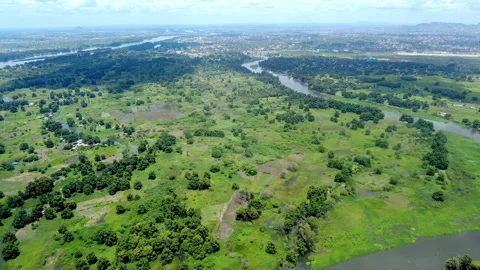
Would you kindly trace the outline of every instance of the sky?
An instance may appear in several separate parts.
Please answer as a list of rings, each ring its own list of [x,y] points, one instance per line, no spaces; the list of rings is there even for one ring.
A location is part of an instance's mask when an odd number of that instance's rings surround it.
[[[384,23],[400,25],[430,22],[457,22],[471,24],[480,23],[480,0],[0,0],[0,28],[42,28],[129,25],[228,24],[327,24]]]

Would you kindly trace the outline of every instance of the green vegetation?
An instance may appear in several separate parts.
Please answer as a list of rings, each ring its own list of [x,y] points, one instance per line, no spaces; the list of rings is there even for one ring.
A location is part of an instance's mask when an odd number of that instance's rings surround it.
[[[423,117],[426,109],[438,107],[450,93],[421,90],[401,98],[406,105],[392,103],[400,96],[386,89],[403,91],[417,83],[423,86],[424,80],[413,79],[413,69],[429,80],[436,76],[458,79],[462,85],[465,71],[442,65],[432,72],[425,64],[414,63],[367,65],[358,60],[344,62],[352,65],[347,69],[336,69],[331,59],[302,59],[305,66],[313,61],[323,64],[334,82],[318,77],[327,75],[314,68],[301,78],[323,92],[333,94],[331,99],[302,95],[284,87],[277,78],[268,73],[252,74],[239,67],[248,57],[232,53],[195,58],[166,54],[141,47],[132,50],[122,50],[78,57],[55,58],[33,67],[28,65],[17,70],[1,70],[2,91],[15,98],[13,102],[0,102],[3,117],[0,132],[5,135],[0,146],[0,188],[6,195],[0,199],[0,219],[2,223],[4,269],[86,268],[94,265],[98,269],[184,269],[249,268],[262,269],[293,268],[301,256],[309,256],[313,267],[320,268],[357,256],[413,242],[416,237],[430,237],[480,228],[475,218],[480,196],[480,187],[476,180],[480,171],[479,143],[453,134],[434,130],[432,123],[414,116]],[[388,99],[389,105],[408,109],[400,120],[385,116],[382,109]],[[355,95],[353,103],[341,88],[360,92],[367,89],[366,100]],[[396,81],[390,78],[393,69],[401,69],[403,74]],[[266,66],[282,63],[291,64],[290,59],[270,60]],[[462,99],[475,95],[473,90],[461,90]],[[292,65],[291,74],[303,73],[305,69]],[[435,106],[426,96],[436,95]],[[461,263],[457,257],[450,264]]]

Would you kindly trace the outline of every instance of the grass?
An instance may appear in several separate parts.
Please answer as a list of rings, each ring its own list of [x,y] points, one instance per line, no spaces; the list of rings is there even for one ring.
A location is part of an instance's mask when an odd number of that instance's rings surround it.
[[[5,178],[20,175],[20,170],[35,166],[48,168],[45,175],[52,173],[72,156],[84,154],[92,160],[96,154],[105,155],[109,158],[121,158],[123,151],[130,152],[128,144],[137,145],[145,139],[152,145],[156,139],[160,128],[169,132],[190,130],[201,127],[223,130],[226,138],[195,137],[194,144],[187,144],[185,136],[177,135],[178,144],[187,155],[156,153],[157,163],[144,171],[135,171],[131,180],[143,182],[142,190],[127,190],[116,200],[93,203],[91,212],[105,211],[105,215],[92,225],[76,211],[76,217],[68,221],[57,218],[51,221],[42,219],[35,230],[26,228],[18,232],[22,256],[5,264],[6,269],[73,268],[75,260],[72,253],[78,250],[86,254],[92,251],[113,261],[116,249],[97,245],[90,240],[98,227],[107,226],[120,233],[131,225],[144,221],[144,216],[136,214],[136,210],[141,203],[147,204],[160,199],[172,188],[189,207],[200,209],[204,223],[214,235],[220,226],[219,214],[234,192],[231,188],[233,183],[260,196],[271,197],[259,220],[251,222],[234,222],[234,231],[227,241],[221,241],[221,250],[202,261],[205,268],[224,269],[238,269],[246,262],[252,268],[275,269],[291,244],[281,231],[285,212],[304,201],[309,185],[329,185],[332,193],[342,198],[328,214],[328,219],[317,220],[318,230],[317,252],[310,256],[314,268],[321,268],[358,256],[411,243],[418,237],[431,237],[480,228],[476,211],[480,188],[477,183],[455,172],[468,172],[476,177],[480,172],[476,165],[480,160],[479,145],[460,136],[448,134],[451,165],[447,189],[447,201],[442,204],[433,202],[430,198],[432,193],[442,187],[433,181],[429,181],[421,167],[421,158],[429,149],[429,145],[416,136],[417,131],[388,118],[378,124],[368,123],[365,129],[350,130],[344,124],[359,116],[349,113],[341,114],[337,124],[329,120],[334,114],[335,110],[310,110],[316,121],[299,123],[293,130],[284,130],[284,123],[269,123],[276,115],[287,111],[283,98],[260,98],[259,106],[247,104],[258,93],[255,89],[269,88],[251,77],[233,73],[219,73],[201,70],[196,75],[199,85],[206,84],[212,87],[199,95],[195,95],[192,102],[178,101],[178,92],[194,92],[194,86],[185,86],[180,82],[172,89],[153,84],[136,86],[144,91],[126,93],[120,96],[107,94],[90,100],[87,108],[80,109],[84,118],[104,119],[115,124],[132,125],[137,130],[158,130],[142,136],[125,137],[119,131],[89,126],[81,127],[82,132],[101,135],[103,139],[113,135],[123,146],[95,147],[71,151],[63,150],[62,143],[56,138],[57,147],[45,152],[47,158],[31,164],[22,164],[12,172],[0,172],[0,190],[12,192],[23,189],[27,182],[7,182]],[[20,113],[8,118],[0,130],[4,135],[8,153],[0,156],[0,162],[25,155],[16,150],[21,141],[31,142],[40,152],[44,136],[38,136],[42,120],[35,119],[37,107],[26,108],[33,116],[27,117]],[[312,143],[315,136],[328,151],[335,151],[336,157],[351,160],[355,155],[371,156],[372,168],[360,169],[349,186],[355,186],[356,195],[342,196],[348,187],[333,181],[337,170],[327,167],[328,155],[318,151],[318,145]],[[130,122],[122,122],[122,115],[131,112],[131,107],[147,110],[148,105],[170,102],[183,114],[179,119],[159,116],[154,119],[136,119]],[[202,173],[209,170],[212,164],[221,164],[221,171],[212,175],[210,190],[198,191],[187,190],[183,173],[191,169]],[[399,126],[396,132],[385,135],[391,146],[401,143],[398,160],[393,149],[384,150],[374,146],[374,141],[392,124]],[[241,138],[233,136],[232,127],[241,127],[247,136],[258,141],[247,146],[253,153],[253,157],[246,157]],[[56,230],[63,223],[75,234],[75,241],[65,244]],[[79,204],[105,197],[107,193],[97,191],[90,195],[74,195],[73,200]],[[237,172],[246,164],[254,164],[261,171],[257,176],[243,177]],[[76,106],[62,107],[61,121],[75,115]],[[155,269],[177,269],[181,262],[176,259],[170,266],[161,266],[157,260],[150,265]],[[247,110],[257,108],[261,105],[273,111],[265,115],[248,114]],[[278,254],[272,255],[264,252],[267,241],[275,242]],[[384,191],[393,176],[400,182],[390,192]],[[211,153],[215,147],[223,149],[224,155],[219,159],[212,158]],[[126,206],[127,212],[121,216],[114,212],[117,205]],[[141,195],[141,201],[126,201],[127,194]],[[8,218],[0,229],[5,233],[14,218]],[[57,185],[58,189],[78,176],[72,175]],[[33,102],[49,96],[49,92],[36,91],[39,95]],[[127,106],[126,101],[133,102],[140,99],[148,104]],[[373,168],[383,167],[383,175],[373,175]],[[212,107],[210,116],[203,113],[206,103]],[[149,171],[154,171],[158,177],[154,180],[148,180]],[[372,197],[358,198],[373,190],[377,195]],[[288,171],[287,166],[295,164],[299,169]],[[291,110],[304,114],[302,110],[292,106]],[[19,90],[18,93],[30,94],[31,90]],[[239,95],[232,101],[228,101],[227,96]],[[372,130],[370,135],[364,135],[366,129]],[[155,214],[155,209],[150,209],[148,215]],[[279,177],[282,171],[286,174],[284,178]],[[245,91],[243,96],[237,91]]]

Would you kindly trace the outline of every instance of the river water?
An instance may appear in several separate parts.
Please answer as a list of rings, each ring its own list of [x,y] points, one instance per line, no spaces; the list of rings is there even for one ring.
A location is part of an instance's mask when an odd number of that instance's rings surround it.
[[[463,136],[471,138],[480,143],[480,131],[472,129],[463,127],[451,122],[442,122],[433,120],[425,119],[426,120],[432,122],[434,125],[435,130],[447,131]],[[305,94],[324,98],[328,98],[328,95],[320,93],[316,91],[312,90],[306,85],[290,76],[267,71],[278,78],[282,84],[295,91]],[[255,73],[261,73],[263,70],[259,67],[259,63],[264,60],[260,60],[252,62],[241,65],[244,67]],[[400,119],[401,115],[400,113],[388,111],[383,111],[386,117],[390,117]]]
[[[477,259],[480,253],[480,231],[470,231],[450,236],[441,236],[429,239],[419,239],[414,243],[402,247],[384,251],[361,257],[355,258],[331,267],[326,270],[436,270],[440,270],[448,258],[459,255],[468,254]],[[443,130],[474,139],[475,141],[480,142],[480,133],[475,130],[465,128],[450,122],[442,122],[424,119],[433,123],[435,130]],[[324,95],[309,89],[308,86],[290,76],[267,71],[278,78],[282,84],[295,91],[305,94],[325,98],[329,98]],[[309,264],[308,256],[300,257],[296,270],[306,270],[313,269]],[[241,65],[255,73],[260,73],[263,71],[259,66],[260,60]],[[399,119],[402,114],[394,112],[383,111],[386,117]]]
[[[10,60],[11,61],[0,62],[0,69],[9,66],[13,66],[22,65],[26,63],[42,61],[48,58],[59,56],[62,56],[74,54],[81,52],[94,52],[95,50],[110,49],[115,50],[129,47],[139,45],[146,43],[153,43],[175,38],[177,36],[160,36],[155,38],[150,39],[146,39],[142,41],[137,42],[125,43],[118,46],[97,47],[93,47],[81,50],[73,50],[69,52],[64,52],[53,54],[47,54],[39,55],[22,59]]]

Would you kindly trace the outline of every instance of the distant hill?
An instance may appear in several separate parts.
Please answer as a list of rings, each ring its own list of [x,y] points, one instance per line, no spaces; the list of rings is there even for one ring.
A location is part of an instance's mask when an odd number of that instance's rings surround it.
[[[432,23],[424,23],[412,26],[405,26],[401,28],[406,31],[418,32],[433,33],[437,33],[460,34],[471,34],[480,33],[480,24],[472,24],[452,23],[434,22]]]

